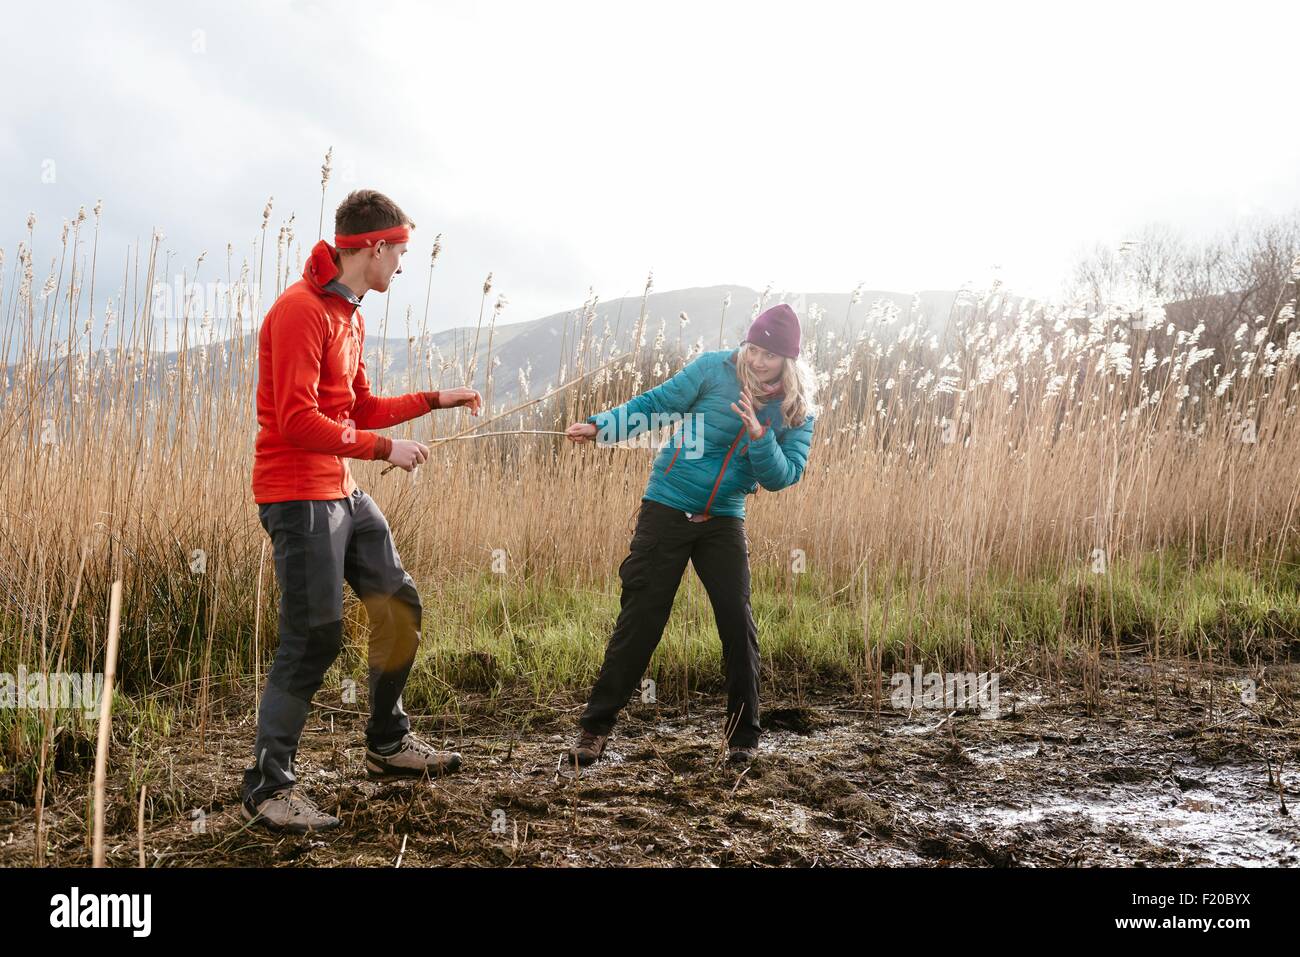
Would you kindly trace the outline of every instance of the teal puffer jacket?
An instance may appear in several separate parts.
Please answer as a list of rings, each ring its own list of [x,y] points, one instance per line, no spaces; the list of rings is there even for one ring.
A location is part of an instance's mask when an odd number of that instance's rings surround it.
[[[588,417],[586,421],[597,426],[596,442],[603,445],[619,442],[680,416],[670,440],[657,453],[644,497],[689,513],[745,518],[745,497],[762,487],[773,492],[797,483],[803,475],[811,449],[814,418],[810,413],[802,424],[790,428],[781,424],[780,399],[769,399],[757,417],[766,428],[761,438],[752,442],[740,416],[729,407],[741,397],[736,365],[737,350],[706,351],[665,382],[612,409]]]

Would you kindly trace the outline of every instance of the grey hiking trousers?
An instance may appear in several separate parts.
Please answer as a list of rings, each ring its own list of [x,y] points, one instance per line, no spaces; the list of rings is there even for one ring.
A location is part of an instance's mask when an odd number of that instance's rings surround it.
[[[366,729],[367,746],[380,749],[399,742],[411,727],[400,698],[419,645],[422,607],[413,580],[403,569],[386,519],[371,497],[357,488],[350,497],[334,500],[299,500],[259,505],[259,517],[273,544],[275,572],[280,591],[278,649],[261,698],[253,766],[244,771],[243,800],[253,806],[295,781],[293,763],[313,697],[341,650],[343,638],[343,586],[345,579],[367,608],[370,626],[368,681],[371,713]]]

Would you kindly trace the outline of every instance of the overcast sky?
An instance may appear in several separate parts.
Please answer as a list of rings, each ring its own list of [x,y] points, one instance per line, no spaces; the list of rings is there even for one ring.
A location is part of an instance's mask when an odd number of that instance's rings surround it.
[[[1117,241],[1150,221],[1204,233],[1300,205],[1300,126],[1294,119],[1300,3],[812,3],[530,3],[224,2],[10,4],[0,45],[6,80],[0,129],[0,237],[9,273],[28,211],[37,213],[37,283],[42,282],[63,219],[104,199],[103,261],[120,272],[126,244],[160,226],[178,265],[208,250],[208,265],[223,260],[227,241],[248,255],[268,196],[275,195],[271,237],[291,211],[305,250],[317,235],[320,166],[327,146],[336,151],[325,221],[349,187],[374,186],[395,198],[419,225],[391,304],[423,309],[427,257],[435,232],[444,235],[429,324],[433,329],[474,322],[485,273],[510,300],[502,321],[518,321],[576,306],[591,286],[605,299],[638,292],[650,267],[660,290],[724,282],[812,291],[940,289],[987,281],[993,266],[1014,290],[1050,296],[1083,246]]]

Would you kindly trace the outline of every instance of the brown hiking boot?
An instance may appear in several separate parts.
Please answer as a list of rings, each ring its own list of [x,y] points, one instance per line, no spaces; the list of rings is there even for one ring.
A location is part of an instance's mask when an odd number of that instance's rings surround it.
[[[368,748],[366,754],[366,767],[370,776],[379,777],[395,775],[420,777],[425,775],[437,777],[455,772],[461,767],[461,756],[458,752],[439,751],[409,732],[403,738],[397,750],[390,754],[383,754]]]
[[[729,764],[738,765],[747,765],[753,762],[758,756],[758,749],[756,745],[750,746],[733,747],[729,751],[727,760]]]
[[[576,744],[566,752],[564,761],[570,765],[575,764],[584,767],[594,763],[604,752],[609,735],[596,735],[584,728],[580,731]]]
[[[245,820],[271,830],[299,834],[331,829],[340,826],[340,819],[321,811],[309,798],[295,792],[294,788],[288,787],[276,792],[253,807],[247,800],[241,802],[241,812]]]

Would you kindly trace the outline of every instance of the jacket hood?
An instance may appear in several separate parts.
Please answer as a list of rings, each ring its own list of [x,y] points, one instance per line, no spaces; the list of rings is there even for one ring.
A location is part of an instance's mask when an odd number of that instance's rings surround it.
[[[340,271],[335,261],[336,252],[333,246],[323,239],[318,241],[312,249],[303,270],[303,277],[319,291],[324,292],[327,284],[339,276]]]

